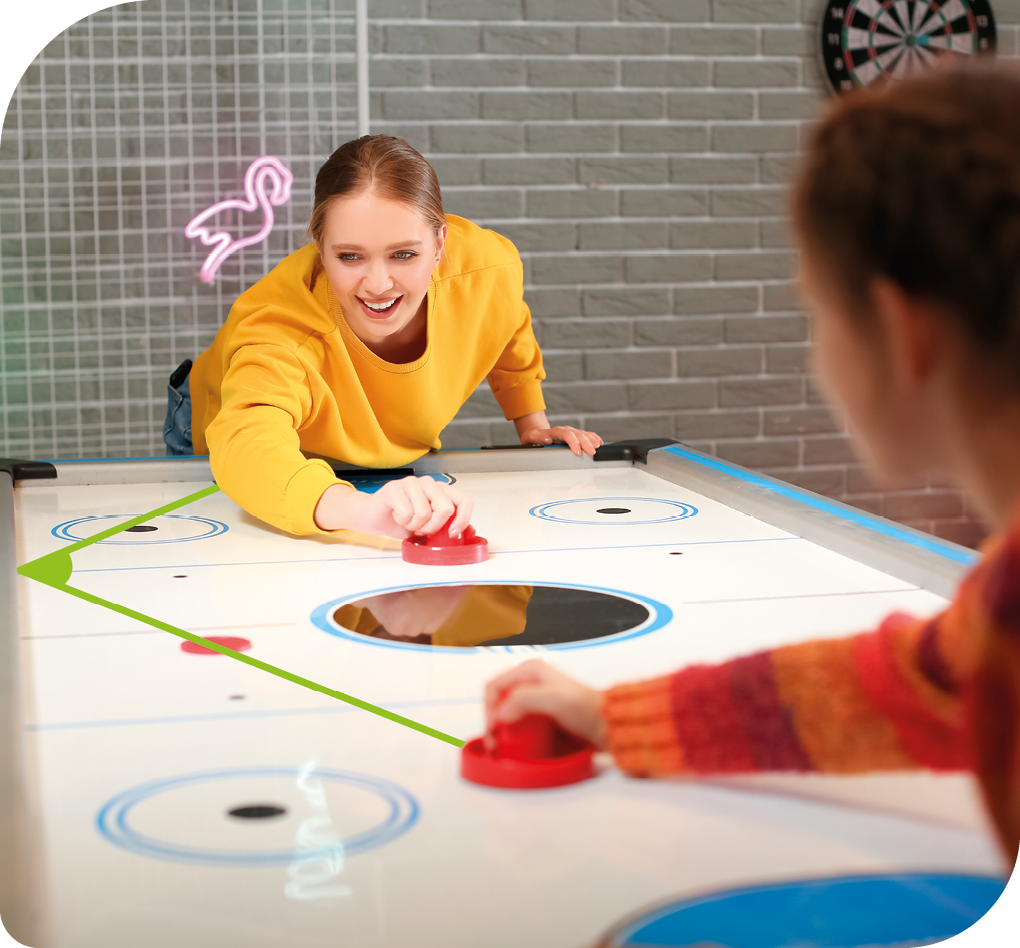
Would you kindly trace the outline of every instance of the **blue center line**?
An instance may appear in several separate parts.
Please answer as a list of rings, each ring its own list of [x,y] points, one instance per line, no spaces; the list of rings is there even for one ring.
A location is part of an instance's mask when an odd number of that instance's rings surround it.
[[[345,563],[402,559],[398,553],[372,557],[340,557],[320,559],[302,559],[267,561],[254,561],[219,563],[206,563],[148,566],[75,569],[74,574],[147,570],[198,569],[221,567],[244,567],[278,565],[298,566],[306,564]],[[494,557],[514,555],[527,555],[572,552],[591,552],[672,547],[680,547],[772,542],[785,542],[803,539],[793,534],[787,536],[752,538],[733,540],[680,541],[666,543],[640,544],[601,547],[591,546],[568,548],[551,548],[512,550],[492,550],[490,555]]]
[[[192,723],[206,721],[251,719],[329,714],[353,713],[362,709],[352,706],[339,704],[307,708],[273,709],[258,711],[216,712],[177,716],[60,722],[26,725],[22,730],[29,732],[56,731],[129,726],[144,726],[164,724]],[[479,704],[482,700],[481,695],[472,697],[415,700],[392,702],[381,706],[387,709],[468,705]]]

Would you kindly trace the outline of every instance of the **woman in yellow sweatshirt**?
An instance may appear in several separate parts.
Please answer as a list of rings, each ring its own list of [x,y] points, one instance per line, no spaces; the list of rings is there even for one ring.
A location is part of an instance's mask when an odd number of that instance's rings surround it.
[[[426,477],[394,480],[372,495],[355,491],[322,460],[306,458],[302,452],[336,458],[361,467],[400,467],[440,446],[439,435],[481,381],[486,378],[507,419],[513,420],[523,444],[566,443],[575,454],[592,453],[603,442],[597,435],[566,426],[550,427],[541,391],[542,359],[523,297],[522,261],[510,240],[461,218],[444,215],[436,173],[420,154],[400,139],[378,134],[346,143],[332,155],[317,175],[310,229],[314,242],[292,254],[238,298],[210,348],[173,373],[165,438],[170,454],[209,454],[214,477],[229,497],[257,517],[293,534],[325,533],[346,528],[396,537],[434,532],[456,512],[450,531],[456,535],[469,523],[473,502],[467,494]]]

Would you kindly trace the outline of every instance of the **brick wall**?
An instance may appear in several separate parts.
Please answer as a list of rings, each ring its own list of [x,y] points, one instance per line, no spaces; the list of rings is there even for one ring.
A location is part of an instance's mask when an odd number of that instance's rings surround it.
[[[934,478],[895,492],[878,491],[857,459],[843,424],[826,409],[807,372],[809,324],[799,309],[792,282],[797,262],[785,216],[788,184],[811,121],[827,97],[818,59],[820,0],[370,0],[373,131],[402,135],[431,159],[440,175],[447,209],[502,232],[516,243],[525,262],[526,293],[547,362],[546,395],[553,420],[594,429],[608,439],[670,435],[718,456],[961,542],[974,542],[981,534],[961,494]],[[483,385],[443,436],[448,447],[514,442],[514,432]],[[1020,0],[998,1],[1000,55],[1017,55]]]

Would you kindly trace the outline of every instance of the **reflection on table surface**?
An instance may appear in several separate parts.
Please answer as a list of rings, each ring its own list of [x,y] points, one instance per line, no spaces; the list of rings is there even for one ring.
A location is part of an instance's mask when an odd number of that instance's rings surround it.
[[[345,629],[369,637],[426,646],[467,647],[510,644],[545,645],[595,639],[632,629],[649,619],[648,609],[639,603],[614,595],[579,588],[537,585],[465,584],[410,588],[368,597],[342,606],[333,613],[334,620]]]

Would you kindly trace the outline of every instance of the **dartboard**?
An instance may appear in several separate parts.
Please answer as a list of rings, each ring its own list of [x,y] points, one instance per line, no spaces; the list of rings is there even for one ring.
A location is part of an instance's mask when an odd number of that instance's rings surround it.
[[[822,21],[822,51],[828,77],[836,91],[844,91],[882,79],[906,77],[926,69],[947,53],[968,56],[994,51],[996,37],[994,18],[988,0],[829,0]]]

